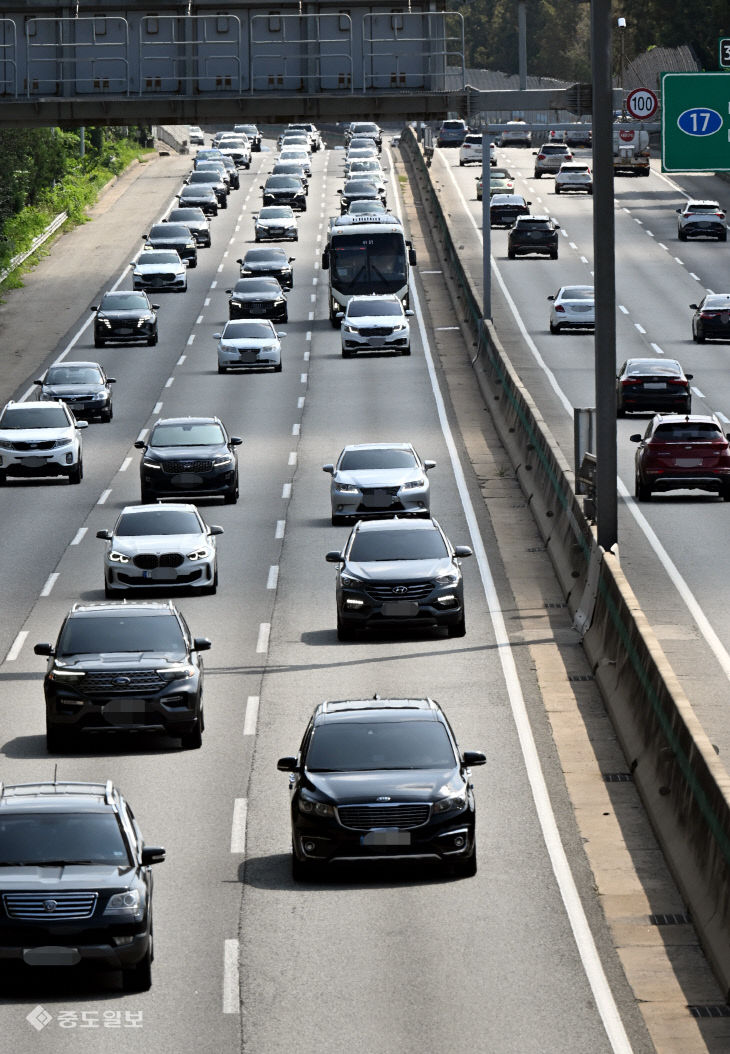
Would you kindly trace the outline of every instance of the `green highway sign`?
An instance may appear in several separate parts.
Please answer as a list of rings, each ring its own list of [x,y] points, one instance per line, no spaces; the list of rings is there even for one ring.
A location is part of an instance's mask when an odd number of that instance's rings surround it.
[[[720,38],[719,43],[719,65],[721,69],[730,69],[730,38]]]
[[[661,79],[662,111],[662,171],[669,172],[730,171],[730,77],[725,73],[663,73]]]

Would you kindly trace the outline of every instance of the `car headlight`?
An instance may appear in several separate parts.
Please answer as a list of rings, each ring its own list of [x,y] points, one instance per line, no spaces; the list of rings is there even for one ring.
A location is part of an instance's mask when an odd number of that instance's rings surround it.
[[[190,249],[196,248],[195,247],[195,242],[196,241],[192,240],[187,243],[186,242],[185,248]]]
[[[422,478],[414,480],[403,483],[401,489],[405,490],[410,489],[420,489],[426,486],[426,480]]]
[[[335,816],[335,811],[333,806],[306,796],[302,793],[299,798],[299,810],[308,815],[313,815],[330,818]]]
[[[393,326],[393,331],[396,332],[402,331],[406,329],[407,324],[403,322],[399,322]]]
[[[213,467],[221,467],[227,465],[231,465],[233,462],[233,457],[230,455],[221,455],[213,459]],[[234,350],[236,349],[224,348],[224,350]]]
[[[103,325],[107,328],[111,328],[111,323],[108,318],[101,316],[97,316],[97,324]]]
[[[361,586],[362,582],[355,577],[344,573],[340,575],[341,585],[347,588],[355,588]]]
[[[158,669],[156,672],[161,679],[169,682],[180,679],[187,679],[193,677],[196,672],[196,668],[189,663],[184,663]]]
[[[454,795],[438,800],[433,805],[433,814],[441,814],[452,811],[461,811],[466,808],[466,795],[461,791],[459,794]]]
[[[111,550],[108,555],[108,559],[112,562],[123,564],[130,563],[130,557],[125,554],[115,550]]]
[[[358,326],[347,323],[343,323],[342,327],[345,332],[352,333],[358,333],[359,331]]]
[[[339,482],[335,482],[335,489],[341,493],[355,494],[359,493],[359,489],[357,486]]]
[[[449,570],[437,576],[437,581],[439,585],[453,584],[459,581],[459,574],[457,571]]]
[[[208,559],[213,556],[213,551],[209,546],[204,546],[196,550],[187,554],[187,558],[192,561],[199,561]]]
[[[142,891],[138,889],[134,889],[111,895],[104,911],[104,915],[120,916],[137,921],[141,920],[144,914],[145,903]]]
[[[161,464],[155,461],[144,458],[142,464],[143,468],[153,470],[159,470],[162,468]]]
[[[76,682],[81,681],[86,675],[85,671],[71,670],[55,664],[48,675],[50,680],[67,683]]]

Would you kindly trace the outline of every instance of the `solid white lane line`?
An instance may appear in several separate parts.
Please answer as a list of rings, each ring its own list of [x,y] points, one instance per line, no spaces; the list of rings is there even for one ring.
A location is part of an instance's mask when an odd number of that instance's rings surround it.
[[[278,565],[272,565],[269,569],[266,588],[269,590],[274,590],[277,588],[279,569]]]
[[[230,851],[236,854],[245,854],[246,848],[246,834],[247,802],[247,798],[239,798],[234,800],[233,816],[232,821]]]
[[[111,488],[103,491],[98,500],[96,505],[101,505],[105,504],[112,491],[111,492]]]
[[[43,588],[40,593],[41,598],[49,596],[54,586],[60,575],[60,572],[52,572],[49,576]]]
[[[256,647],[256,652],[260,654],[268,652],[271,624],[269,623],[261,623],[259,627],[257,642]]]
[[[235,939],[225,939],[224,944],[223,995],[222,1009],[224,1014],[240,1014],[239,976],[239,941]]]
[[[291,491],[292,487],[291,483],[288,482],[283,484],[282,491],[282,500],[289,500],[291,496]]]
[[[256,734],[258,712],[260,699],[258,695],[250,695],[247,700],[244,719],[243,736],[251,736]]]
[[[285,520],[279,520],[276,522],[275,535],[275,539],[279,540],[283,539],[285,531]]]
[[[82,541],[86,534],[88,529],[87,527],[80,527],[70,544],[73,546],[78,545]]]
[[[6,656],[5,662],[16,661],[29,632],[28,630],[21,630],[17,635],[11,647]]]

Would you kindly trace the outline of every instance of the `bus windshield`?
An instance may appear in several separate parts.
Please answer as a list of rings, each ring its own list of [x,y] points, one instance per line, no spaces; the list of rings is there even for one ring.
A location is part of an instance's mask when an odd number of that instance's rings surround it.
[[[346,233],[332,238],[330,260],[332,287],[346,295],[387,292],[398,292],[407,282],[406,246],[403,235],[394,232],[377,231],[366,233]]]

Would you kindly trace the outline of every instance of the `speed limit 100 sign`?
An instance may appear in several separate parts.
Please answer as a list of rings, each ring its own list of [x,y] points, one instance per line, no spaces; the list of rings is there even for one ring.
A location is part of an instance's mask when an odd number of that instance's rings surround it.
[[[658,99],[656,94],[649,89],[643,88],[638,88],[629,92],[626,98],[626,109],[631,116],[637,119],[645,120],[651,118],[656,112],[658,108]]]

